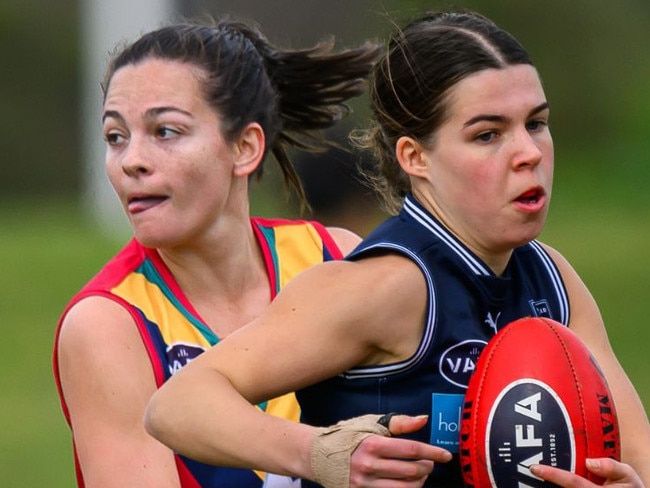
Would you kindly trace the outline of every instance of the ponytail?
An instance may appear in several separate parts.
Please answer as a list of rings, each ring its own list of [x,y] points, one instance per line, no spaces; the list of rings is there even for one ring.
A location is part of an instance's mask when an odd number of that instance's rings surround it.
[[[271,45],[258,33],[250,39],[263,58],[267,73],[278,95],[278,112],[281,122],[281,128],[269,145],[272,153],[281,168],[286,186],[294,190],[304,208],[308,206],[302,183],[287,153],[288,146],[312,152],[321,151],[328,144],[321,131],[333,126],[352,111],[346,101],[361,94],[365,91],[368,74],[380,52],[380,45],[368,42],[357,48],[335,52],[333,39],[304,50],[280,50]]]

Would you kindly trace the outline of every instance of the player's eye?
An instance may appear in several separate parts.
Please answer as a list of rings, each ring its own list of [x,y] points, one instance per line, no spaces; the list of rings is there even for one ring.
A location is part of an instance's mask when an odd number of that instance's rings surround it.
[[[495,139],[498,135],[496,131],[485,131],[476,136],[475,140],[480,141],[478,142],[488,143]]]
[[[542,130],[548,126],[548,122],[544,120],[538,119],[534,120],[530,120],[526,125],[528,131],[534,132],[537,131]]]
[[[112,132],[107,132],[104,136],[104,140],[105,140],[107,144],[112,146],[120,144],[124,139],[124,138],[121,134],[117,132],[111,131]]]
[[[180,132],[167,126],[161,126],[156,130],[156,134],[158,138],[165,139],[170,139],[179,135],[181,133]]]

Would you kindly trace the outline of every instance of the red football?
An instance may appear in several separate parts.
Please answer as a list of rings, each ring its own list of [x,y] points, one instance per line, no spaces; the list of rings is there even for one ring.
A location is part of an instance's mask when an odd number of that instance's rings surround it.
[[[467,389],[462,415],[460,439],[460,456],[464,482],[467,487],[481,488],[490,487],[508,488],[550,486],[532,474],[528,468],[533,464],[545,464],[571,471],[600,484],[604,481],[589,473],[585,467],[585,457],[609,457],[620,460],[620,443],[616,412],[606,381],[587,347],[568,327],[546,318],[523,318],[508,324],[489,341],[479,358]]]

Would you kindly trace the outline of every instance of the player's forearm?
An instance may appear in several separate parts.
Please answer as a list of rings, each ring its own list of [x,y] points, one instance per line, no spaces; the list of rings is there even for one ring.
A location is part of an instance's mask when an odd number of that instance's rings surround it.
[[[650,488],[650,425],[642,403],[628,378],[621,371],[612,383],[619,426],[621,434],[621,460],[633,467],[646,486]]]
[[[310,478],[311,474],[309,459],[309,450],[314,431],[312,427],[268,415],[248,403],[224,377],[213,371],[194,372],[192,378],[173,378],[153,395],[145,414],[145,425],[148,432],[160,441],[181,454],[205,463],[216,465],[254,469],[285,475]]]
[[[632,436],[623,437],[621,444],[622,448],[622,454],[621,459],[634,468],[646,487],[650,487],[650,449],[647,442],[647,433],[645,426],[641,426],[641,432],[637,433],[645,439],[637,439]]]

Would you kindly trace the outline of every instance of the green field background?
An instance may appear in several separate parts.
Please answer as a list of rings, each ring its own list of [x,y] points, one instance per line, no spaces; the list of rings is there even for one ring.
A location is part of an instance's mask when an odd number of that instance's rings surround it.
[[[2,403],[0,411],[0,485],[11,487],[73,487],[72,458],[69,435],[60,410],[51,374],[51,352],[55,322],[66,301],[119,247],[117,240],[108,238],[88,223],[75,201],[5,202],[0,210],[0,322],[3,328],[3,347],[0,356]],[[554,200],[544,240],[561,250],[572,261],[600,304],[614,348],[639,391],[646,408],[650,407],[650,392],[648,294],[650,287],[647,253],[650,243],[650,227],[648,223],[648,195],[642,189],[650,177],[649,164],[630,174],[611,171],[616,162],[600,164],[594,162],[588,172],[582,163],[575,168],[558,164]]]
[[[41,0],[2,0],[0,6],[0,58],[4,64],[0,78],[3,176],[0,180],[0,323],[3,347],[0,356],[0,488],[62,488],[75,486],[69,430],[63,419],[52,376],[51,357],[55,324],[68,299],[122,246],[124,240],[108,236],[78,203],[85,169],[80,150],[82,127],[78,115],[81,106],[79,72],[80,55],[79,4],[74,0],[51,0],[44,9]],[[541,238],[558,249],[571,261],[599,303],[613,347],[640,394],[646,408],[650,412],[650,260],[647,253],[650,246],[650,141],[646,133],[650,123],[650,58],[646,52],[650,43],[650,3],[646,0],[590,0],[526,2],[519,0],[466,0],[463,5],[479,9],[513,32],[528,47],[543,79],[551,107],[551,125],[556,144],[556,180],[548,225]],[[363,12],[373,11],[360,22],[336,3],[311,0],[313,5],[336,13],[328,17],[357,34],[384,24],[383,7],[406,14],[451,3],[446,0],[365,0]],[[249,6],[248,14],[285,32],[285,20],[272,0],[197,0],[178,4]],[[254,213],[287,217],[291,213],[268,194],[280,194],[278,189],[261,186],[254,193]],[[331,220],[364,234],[381,215],[360,217],[358,212]],[[319,23],[324,16],[313,14]]]

